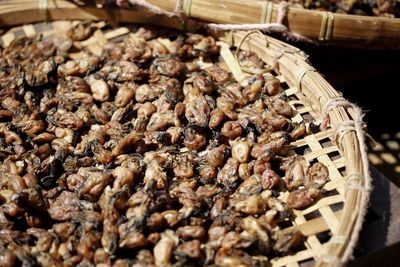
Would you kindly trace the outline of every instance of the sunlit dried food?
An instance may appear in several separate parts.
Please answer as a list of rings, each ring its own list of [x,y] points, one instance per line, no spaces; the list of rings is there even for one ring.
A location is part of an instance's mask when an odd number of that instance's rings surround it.
[[[68,39],[21,39],[0,51],[0,97],[2,101],[0,115],[0,265],[91,266],[268,266],[268,257],[287,254],[302,240],[300,233],[279,231],[281,223],[294,218],[291,209],[306,209],[324,195],[324,186],[329,180],[329,169],[320,162],[310,164],[302,157],[296,155],[289,143],[307,135],[308,124],[292,122],[295,113],[272,70],[254,52],[240,51],[238,60],[245,73],[243,81],[237,82],[219,55],[220,46],[212,36],[176,32],[172,34],[152,28],[141,27],[136,32],[106,44],[100,57],[84,49],[76,53],[80,46]],[[67,34],[74,41],[90,38],[96,24],[85,22],[76,24]],[[74,48],[74,58],[67,56]]]
[[[245,163],[249,161],[251,148],[250,147],[249,143],[246,141],[238,141],[240,142],[235,142],[232,147],[232,157],[241,163]]]

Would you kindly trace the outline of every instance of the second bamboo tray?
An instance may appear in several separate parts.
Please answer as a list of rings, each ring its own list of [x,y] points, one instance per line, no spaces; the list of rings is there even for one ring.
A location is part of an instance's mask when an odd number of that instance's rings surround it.
[[[372,49],[378,49],[387,48],[396,49],[400,48],[400,18],[389,18],[343,14],[296,8],[289,5],[287,16],[287,25],[290,31],[300,34],[319,44],[340,46],[347,47],[360,47]],[[278,5],[266,0],[252,0],[248,1],[236,0],[202,1],[204,0],[183,0],[182,3],[182,10],[185,15],[196,19],[200,19],[217,23],[231,23],[235,24],[258,23],[271,23],[275,22],[278,16]],[[174,11],[176,4],[179,0],[167,0],[163,1],[153,0],[146,1],[158,6],[163,9],[171,12]]]
[[[320,44],[348,47],[360,47],[372,49],[380,49],[385,48],[396,49],[400,48],[400,18],[389,18],[341,14],[289,7],[287,15],[287,25],[290,31],[300,34]],[[270,1],[254,0],[248,1],[234,0],[205,1],[201,0],[147,0],[147,2],[169,12],[173,12],[179,3],[184,16],[217,23],[239,24],[250,23],[270,23],[276,21],[278,14],[278,6]],[[121,22],[129,21],[129,10],[111,9],[97,9],[94,1],[85,1],[85,5],[79,7],[79,12],[76,12],[76,5],[67,1],[19,0],[5,0],[0,2],[0,25],[19,25],[24,22],[24,17],[29,16],[35,22],[51,19],[61,19],[65,14],[75,19],[94,19],[99,16],[103,18]],[[181,29],[187,26],[177,21]],[[132,6],[132,11],[139,11],[138,7]],[[148,20],[148,15],[140,20]],[[163,25],[162,21],[157,23]]]

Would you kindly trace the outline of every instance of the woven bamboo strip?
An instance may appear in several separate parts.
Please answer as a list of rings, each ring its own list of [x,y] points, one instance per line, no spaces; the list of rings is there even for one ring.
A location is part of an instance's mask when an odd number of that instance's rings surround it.
[[[332,129],[328,129],[328,130],[321,132],[319,132],[314,135],[317,140],[320,140],[325,139],[332,136],[333,132]],[[292,143],[292,145],[297,146],[295,147],[303,146],[307,144],[305,140],[303,139],[297,141]]]
[[[303,214],[308,214],[326,205],[331,205],[343,201],[344,199],[342,195],[334,195],[336,196],[332,196],[323,198],[317,202],[317,203],[310,207],[302,211]]]
[[[284,266],[288,266],[286,265],[291,264],[294,262],[298,262],[306,260],[312,258],[313,254],[312,255],[312,251],[308,250],[304,250],[299,252],[294,255],[292,255],[280,258],[272,262],[273,266],[279,267]]]
[[[306,155],[305,156],[308,161],[310,161],[323,155],[333,152],[338,151],[338,148],[334,146],[330,146],[332,147],[323,148],[316,150],[314,150]]]
[[[345,162],[344,158],[341,158],[337,159],[333,161],[337,169],[339,169],[345,167]]]
[[[297,225],[284,229],[283,232],[292,232],[295,230],[300,230],[305,236],[309,236],[317,234],[325,231],[329,229],[329,228],[326,222],[323,217],[317,217],[319,218],[312,219],[305,222],[299,225]],[[337,211],[336,213],[335,211],[335,216],[339,218],[341,215],[342,211]]]

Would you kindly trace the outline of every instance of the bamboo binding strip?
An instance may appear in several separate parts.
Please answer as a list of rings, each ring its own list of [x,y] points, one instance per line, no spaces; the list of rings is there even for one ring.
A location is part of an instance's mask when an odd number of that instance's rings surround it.
[[[236,47],[242,40],[241,49],[249,49],[255,52],[269,65],[279,64],[281,82],[288,84],[285,92],[290,99],[290,104],[298,113],[292,120],[299,122],[305,120],[317,123],[323,121],[325,116],[329,116],[330,125],[327,129],[308,136],[291,144],[300,151],[306,151],[304,157],[309,161],[317,160],[325,164],[329,169],[331,181],[324,187],[328,194],[308,209],[295,211],[295,219],[284,231],[300,230],[306,237],[305,247],[294,254],[278,258],[271,259],[272,266],[300,266],[304,263],[313,263],[317,266],[334,266],[343,265],[351,256],[365,213],[369,195],[370,181],[364,148],[361,115],[359,108],[347,102],[306,61],[306,58],[299,49],[270,37],[253,34],[243,41],[243,37],[249,33],[246,32],[237,32],[229,34],[219,33],[215,36]],[[51,23],[30,24],[8,30],[0,37],[2,45],[6,46],[19,36],[33,36],[39,32],[46,38],[50,38],[54,35],[63,34],[73,25],[73,21],[81,11],[68,2],[63,2],[64,7],[71,12],[64,12],[63,18],[69,21],[55,21]],[[96,24],[100,29],[91,37],[79,43],[95,54],[100,54],[106,41],[112,41],[130,33],[129,28],[123,27],[111,29],[101,27],[106,24],[101,22]],[[140,11],[130,11],[129,21],[133,23],[151,23],[155,17]],[[39,19],[40,13],[37,6],[30,9],[34,17],[30,16],[17,18],[21,24]],[[165,27],[180,27],[179,22],[170,18],[162,18]],[[104,14],[105,10],[97,10],[96,13],[89,13],[92,19],[100,20]],[[60,10],[50,9],[50,15],[61,17]],[[0,21],[4,22],[10,19],[9,15],[0,14]],[[79,57],[79,54],[71,54],[71,57]],[[88,13],[81,17],[87,18]]]

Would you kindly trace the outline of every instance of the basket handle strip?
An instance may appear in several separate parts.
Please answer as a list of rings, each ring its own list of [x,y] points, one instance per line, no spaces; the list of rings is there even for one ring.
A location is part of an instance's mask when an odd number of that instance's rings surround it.
[[[242,37],[239,43],[236,48],[236,50],[234,56],[238,66],[239,66],[242,71],[243,69],[243,68],[240,64],[239,57],[239,53],[244,42],[250,35],[255,34],[259,34],[264,37],[266,42],[265,46],[268,47],[269,43],[268,39],[261,31],[257,30],[254,30],[249,32],[244,36]]]
[[[280,75],[279,59],[286,53],[296,54],[297,55],[303,58],[304,61],[306,61],[308,57],[304,52],[297,48],[293,47],[285,47],[281,49],[280,50],[275,56],[273,60],[273,64],[272,65],[275,72],[279,75]],[[313,69],[310,65],[310,70]],[[296,83],[297,85],[299,84],[297,83]]]
[[[301,92],[302,88],[302,83],[301,85],[302,80],[306,74],[307,72],[312,71],[316,71],[316,69],[311,66],[307,66],[306,68],[301,69],[298,73],[296,77],[296,85],[299,91]]]

